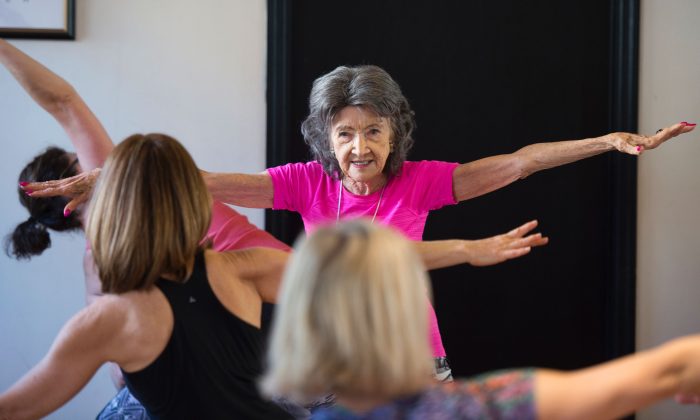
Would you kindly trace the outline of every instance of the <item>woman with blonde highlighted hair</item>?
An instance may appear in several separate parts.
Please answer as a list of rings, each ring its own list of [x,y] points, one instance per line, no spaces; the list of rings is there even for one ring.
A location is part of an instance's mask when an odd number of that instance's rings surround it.
[[[38,181],[53,180],[76,175],[103,165],[114,146],[111,138],[99,120],[73,86],[67,81],[9,43],[0,38],[0,63],[35,102],[45,110],[63,129],[75,149],[75,154],[53,146],[33,158],[21,171],[19,181]],[[36,198],[28,191],[19,189],[19,200],[29,213],[29,218],[18,226],[6,239],[5,247],[7,254],[19,259],[27,259],[40,254],[51,245],[50,231],[83,231],[86,224],[86,215],[83,206],[66,211],[67,197]],[[207,239],[215,250],[224,251],[254,247],[268,247],[288,251],[289,247],[249,222],[247,218],[230,207],[215,201],[212,206],[211,221],[207,235]],[[110,364],[110,375],[119,392],[98,415],[97,419],[108,419],[121,412],[128,412],[132,420],[144,420],[148,418],[140,403],[129,394],[118,368]],[[86,302],[90,303],[98,296],[102,295],[100,279],[96,271],[90,246],[86,246],[83,257]]]
[[[287,253],[279,250],[259,248],[219,253],[199,246],[209,227],[211,216],[211,198],[191,157],[176,140],[162,134],[132,135],[115,148],[106,163],[90,205],[86,230],[105,295],[98,298],[67,322],[44,359],[0,397],[0,418],[39,418],[56,409],[73,397],[105,362],[112,361],[120,367],[127,385],[153,418],[231,418],[262,419],[291,418],[289,414],[259,395],[255,382],[261,373],[262,335],[259,327],[262,301],[274,302]]]
[[[653,349],[581,370],[566,372],[528,368],[489,373],[464,381],[436,384],[425,356],[431,353],[429,343],[420,328],[428,328],[425,294],[429,286],[426,273],[412,247],[398,233],[363,222],[353,222],[333,227],[321,228],[308,239],[298,244],[284,277],[268,358],[269,368],[262,380],[263,391],[269,395],[284,396],[303,401],[331,392],[335,393],[337,405],[314,412],[314,419],[562,419],[603,419],[620,417],[674,394],[681,403],[700,403],[700,336],[683,337]]]

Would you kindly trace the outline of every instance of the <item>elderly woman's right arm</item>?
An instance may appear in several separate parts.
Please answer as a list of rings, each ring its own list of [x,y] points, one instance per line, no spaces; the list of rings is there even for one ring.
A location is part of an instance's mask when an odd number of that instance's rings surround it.
[[[273,188],[272,179],[267,172],[256,174],[224,173],[213,173],[201,171],[204,180],[215,201],[251,208],[273,208]],[[64,196],[72,199],[65,207],[65,213],[72,213],[79,205],[88,201],[95,184],[101,173],[101,168],[96,168],[88,172],[84,172],[75,176],[58,180],[19,184],[31,197],[41,197]]]
[[[271,176],[265,171],[261,173],[257,174],[223,173],[214,173],[201,171],[208,189],[213,196],[214,200],[243,207],[254,208],[273,208],[273,185]]]
[[[101,166],[113,147],[113,143],[102,125],[73,87],[67,82],[44,66],[4,40],[0,39],[0,63],[7,68],[21,86],[37,103],[54,117],[64,130],[76,148],[81,167],[86,171]]]

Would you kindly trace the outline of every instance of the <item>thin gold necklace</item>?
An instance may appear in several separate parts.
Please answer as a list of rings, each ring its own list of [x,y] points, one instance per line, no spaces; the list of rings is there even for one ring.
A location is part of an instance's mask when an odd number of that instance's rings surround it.
[[[340,218],[341,205],[342,199],[343,184],[342,179],[339,183],[340,187],[339,186],[338,202],[336,222],[336,226],[339,222]],[[383,196],[388,180],[382,188],[371,222],[373,224],[375,220],[382,201]]]

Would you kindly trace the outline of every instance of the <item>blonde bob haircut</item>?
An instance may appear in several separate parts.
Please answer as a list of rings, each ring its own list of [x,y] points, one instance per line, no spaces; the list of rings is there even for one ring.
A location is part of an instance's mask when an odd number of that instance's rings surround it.
[[[103,168],[91,201],[86,232],[102,284],[102,291],[106,293],[122,293],[134,290],[149,289],[162,274],[174,276],[177,281],[184,281],[189,274],[193,259],[208,228],[211,216],[211,199],[200,173],[190,155],[178,141],[164,134],[134,134],[115,147]]]
[[[427,275],[421,261],[408,241],[388,228],[374,226],[365,221],[356,221],[319,229],[307,240],[299,239],[283,280],[268,355],[268,370],[260,383],[264,392],[272,396],[286,396],[298,401],[305,401],[329,393],[359,396],[390,396],[409,395],[424,389],[432,380],[432,359],[428,339],[428,288]]]

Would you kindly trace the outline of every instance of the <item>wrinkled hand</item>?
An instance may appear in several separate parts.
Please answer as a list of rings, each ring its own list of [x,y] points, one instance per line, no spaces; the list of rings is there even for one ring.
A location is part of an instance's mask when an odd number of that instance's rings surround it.
[[[695,128],[696,124],[682,122],[663,129],[651,136],[621,132],[609,134],[610,140],[615,148],[621,152],[634,155],[639,155],[646,150],[654,149],[668,140],[681,134],[687,133],[691,131]]]
[[[519,257],[529,253],[532,247],[544,245],[548,243],[548,237],[543,237],[541,233],[525,235],[534,229],[538,224],[537,220],[533,220],[507,233],[479,240],[471,241],[471,253],[470,264],[476,266],[487,266],[497,264],[507,260]]]
[[[64,216],[68,216],[81,204],[89,200],[94,186],[101,172],[101,168],[96,168],[91,171],[81,173],[72,177],[62,179],[43,182],[20,183],[20,187],[30,196],[34,198],[38,198],[58,196],[64,196],[71,199],[64,209]]]

